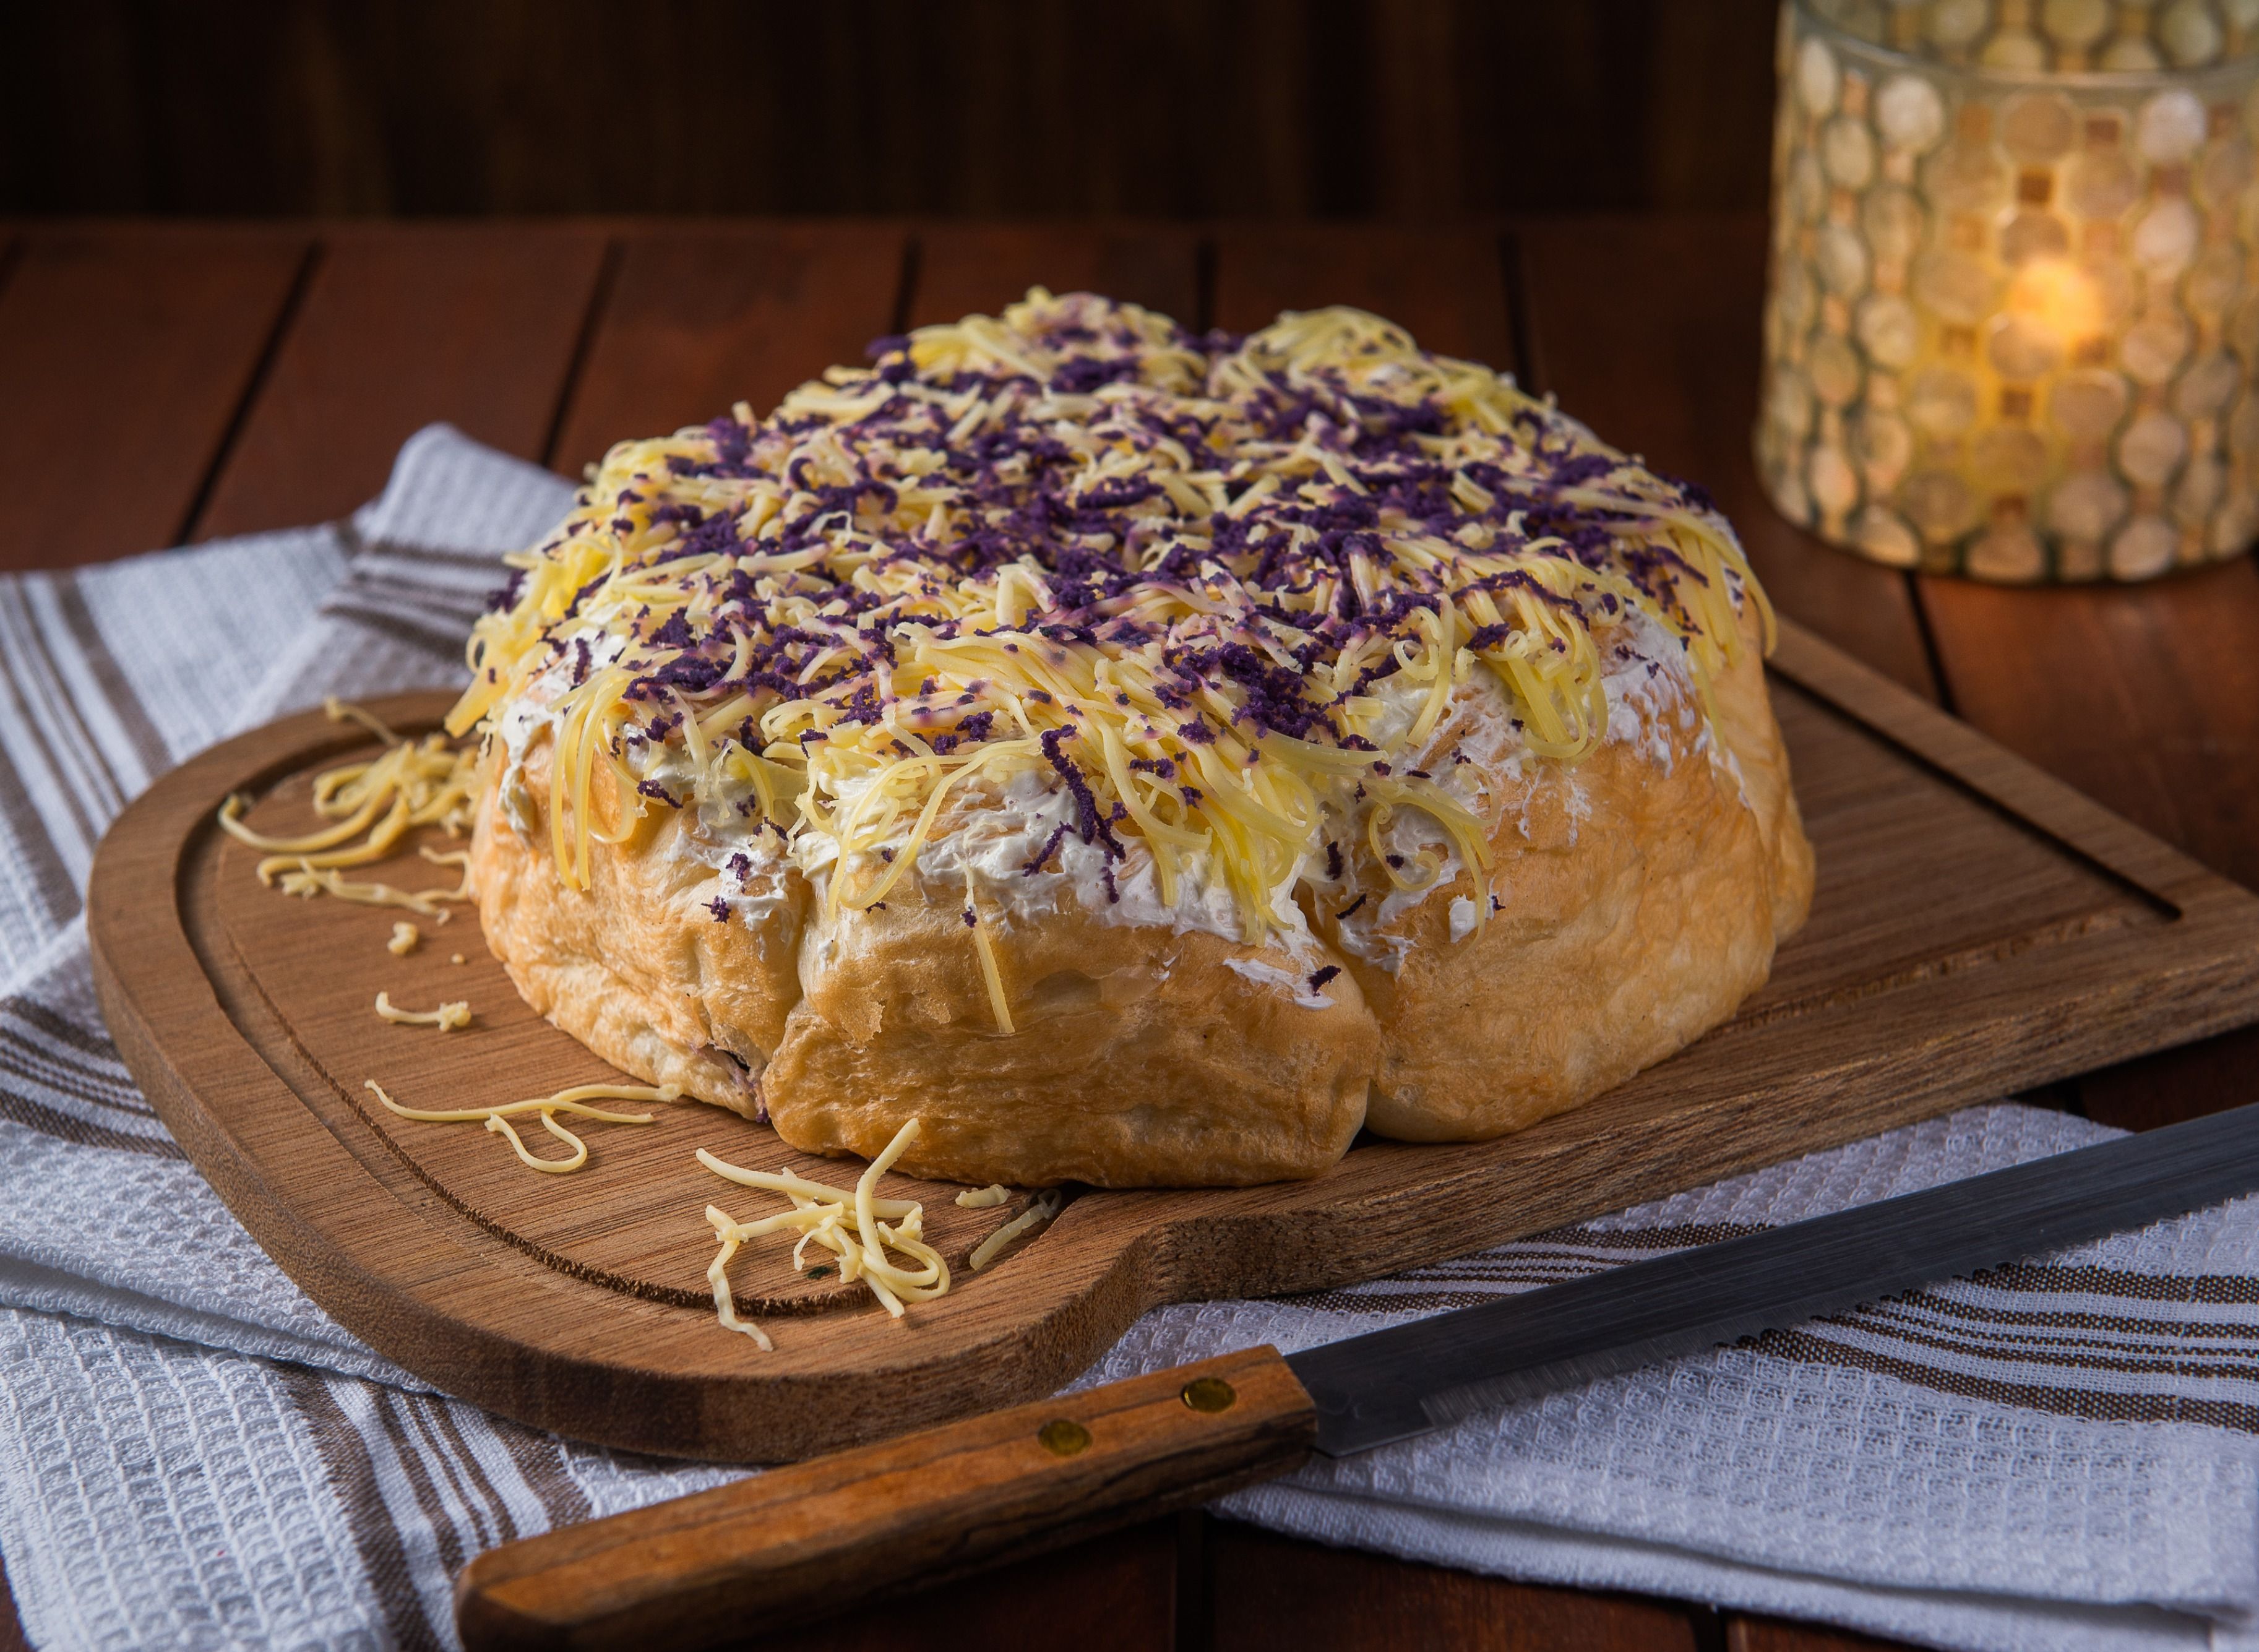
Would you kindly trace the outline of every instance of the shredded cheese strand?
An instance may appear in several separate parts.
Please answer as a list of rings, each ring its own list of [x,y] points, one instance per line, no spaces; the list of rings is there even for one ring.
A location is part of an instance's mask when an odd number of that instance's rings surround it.
[[[968,1257],[968,1268],[975,1273],[983,1271],[1020,1236],[1052,1220],[1063,1207],[1065,1198],[1055,1190],[1047,1190],[1030,1204],[1030,1207],[984,1240]]]
[[[999,1032],[1009,1036],[1015,1029],[994,944],[978,909],[972,867],[968,865],[966,869],[966,921],[972,929],[973,941]]]
[[[356,723],[387,744],[376,759],[338,765],[314,777],[311,797],[316,812],[337,824],[289,839],[258,833],[241,822],[249,801],[237,794],[223,801],[217,822],[231,836],[264,855],[253,869],[260,883],[306,900],[324,894],[349,903],[403,908],[442,923],[449,917],[445,905],[472,901],[467,851],[442,854],[424,847],[425,859],[462,867],[461,880],[453,890],[407,892],[382,881],[351,882],[339,871],[384,860],[415,828],[438,824],[451,837],[460,837],[471,825],[476,801],[476,748],[455,749],[438,732],[417,740],[402,737],[363,708],[331,697],[324,706],[331,721]],[[403,957],[414,947],[396,924],[390,948]]]
[[[431,1027],[445,1031],[468,1028],[473,1016],[467,1000],[443,1001],[434,1011],[413,1012],[393,1006],[386,991],[379,991],[374,999],[374,1011],[381,1018],[393,1024]]]
[[[738,1314],[727,1277],[727,1268],[743,1242],[733,1230],[726,1214],[709,1205],[706,1214],[720,1237],[719,1249],[706,1274],[716,1302],[717,1320],[723,1328],[749,1335],[764,1352],[774,1352],[774,1342],[758,1324],[745,1320]]]
[[[307,899],[324,893],[347,903],[403,908],[444,924],[453,914],[437,902],[446,895],[408,892],[379,881],[358,882],[346,880],[335,871],[301,865],[298,870],[283,873],[278,883],[282,894]]]
[[[333,722],[351,721],[364,728],[387,747],[396,747],[406,744],[393,730],[365,709],[333,695],[324,697],[323,706],[326,716]]]
[[[1137,307],[1036,289],[1003,315],[920,330],[867,369],[834,368],[758,422],[746,408],[705,428],[614,447],[551,538],[517,557],[512,598],[479,622],[468,651],[474,680],[447,719],[460,735],[529,698],[551,718],[551,850],[567,884],[587,888],[592,843],[618,841],[651,807],[751,808],[787,838],[829,837],[823,896],[832,915],[882,905],[963,797],[1030,775],[1073,794],[1076,837],[1115,867],[1142,844],[1165,903],[1194,874],[1230,892],[1244,939],[1263,941],[1315,863],[1326,819],[1414,808],[1438,821],[1464,874],[1485,882],[1488,834],[1448,789],[1401,761],[1437,734],[1475,672],[1496,679],[1533,756],[1574,764],[1607,737],[1600,632],[1637,613],[1679,643],[1707,716],[1709,680],[1745,651],[1738,610],[1752,601],[1769,639],[1771,611],[1732,534],[1700,495],[1654,475],[1487,368],[1421,352],[1401,328],[1350,309],[1291,314],[1243,341],[1200,340]],[[1373,683],[1413,696],[1409,719],[1392,719]],[[597,828],[597,781],[613,788],[618,825]],[[1010,1013],[975,924],[1000,1029]]]
[[[585,1165],[589,1154],[582,1139],[555,1122],[558,1111],[608,1123],[650,1124],[654,1114],[616,1113],[588,1105],[598,1099],[672,1102],[682,1093],[678,1086],[643,1086],[603,1083],[569,1086],[551,1095],[494,1105],[455,1109],[413,1109],[396,1101],[373,1079],[364,1085],[388,1111],[405,1119],[430,1122],[482,1122],[488,1131],[506,1136],[519,1159],[534,1170],[546,1173],[569,1173]],[[525,1112],[538,1112],[547,1130],[573,1146],[573,1156],[562,1160],[544,1159],[531,1152],[509,1120]]]
[[[940,1253],[923,1240],[923,1204],[877,1198],[878,1181],[918,1137],[920,1121],[907,1121],[878,1156],[870,1161],[853,1190],[843,1190],[784,1173],[756,1171],[728,1163],[702,1148],[696,1161],[726,1180],[782,1194],[793,1207],[768,1217],[742,1223],[715,1205],[705,1212],[721,1249],[708,1275],[716,1286],[716,1315],[728,1329],[747,1330],[748,1323],[737,1320],[726,1278],[727,1264],[745,1241],[774,1232],[793,1231],[800,1235],[790,1256],[795,1271],[802,1270],[805,1247],[814,1242],[836,1256],[843,1280],[863,1283],[892,1317],[901,1320],[908,1305],[937,1299],[950,1290],[950,1269]],[[919,1264],[909,1268],[893,1260],[892,1250]]]

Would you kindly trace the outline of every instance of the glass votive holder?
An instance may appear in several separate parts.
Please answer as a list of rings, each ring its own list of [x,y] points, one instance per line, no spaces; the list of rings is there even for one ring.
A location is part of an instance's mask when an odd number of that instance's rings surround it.
[[[1785,0],[1781,15],[1771,246],[1757,459],[1766,488],[1782,513],[1835,544],[1891,566],[2019,583],[2141,579],[2241,553],[2259,532],[2259,199],[2251,142],[2259,120],[2259,0]]]

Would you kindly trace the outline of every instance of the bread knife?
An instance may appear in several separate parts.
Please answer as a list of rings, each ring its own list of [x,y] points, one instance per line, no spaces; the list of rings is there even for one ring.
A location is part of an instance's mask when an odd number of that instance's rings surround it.
[[[456,1620],[468,1652],[526,1648],[631,1648],[635,1652],[711,1646],[800,1622],[849,1605],[1085,1539],[1292,1470],[1314,1453],[1344,1456],[1441,1428],[1472,1413],[1873,1302],[1924,1285],[2259,1191],[2259,1104],[2255,1104],[1292,1353],[1261,1347],[944,1425],[764,1472],[711,1491],[500,1546],[474,1559],[457,1580]]]

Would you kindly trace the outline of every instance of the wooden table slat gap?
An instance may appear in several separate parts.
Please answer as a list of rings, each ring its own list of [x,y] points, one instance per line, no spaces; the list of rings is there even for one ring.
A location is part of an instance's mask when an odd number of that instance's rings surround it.
[[[889,317],[888,331],[898,337],[909,331],[923,271],[923,245],[921,236],[912,234],[905,237],[900,255],[894,303]]]
[[[2114,587],[2095,585],[2020,589],[1925,574],[1917,579],[1962,715],[1970,724],[2224,875],[2259,889],[2259,566],[2248,554],[2206,567],[2182,570],[2152,582]]]
[[[545,467],[555,468],[558,449],[586,368],[609,304],[624,255],[623,238],[616,234],[608,236],[595,280],[580,325],[538,459]]]
[[[1536,337],[1529,276],[1521,239],[1510,229],[1500,231],[1498,251],[1516,381],[1523,390],[1541,395],[1546,392],[1543,364]]]
[[[1950,715],[1962,715],[1930,601],[1922,580],[1911,570],[1902,574],[1915,628],[1930,673],[1937,704]]]
[[[836,363],[859,361],[870,340],[887,332],[901,296],[904,227],[891,224],[703,222],[624,228],[618,263],[549,459],[550,468],[574,481],[617,439],[660,435],[723,415],[740,399],[766,414],[795,387]]]
[[[11,230],[0,238],[0,296],[4,296],[20,263],[27,241],[25,236]]]
[[[1238,331],[1268,326],[1281,312],[1348,303],[1381,314],[1406,329],[1423,348],[1515,372],[1520,366],[1514,357],[1499,237],[1494,231],[1453,227],[1427,234],[1400,226],[1317,224],[1229,224],[1218,228],[1213,324]]]
[[[258,352],[170,543],[183,545],[189,542],[211,499],[225,467],[271,375],[323,260],[324,245],[317,239],[305,246]]]
[[[200,540],[339,521],[381,493],[409,438],[436,421],[521,460],[538,463],[602,264],[606,234],[580,226],[449,224],[336,226],[326,235],[321,264],[194,530]]]

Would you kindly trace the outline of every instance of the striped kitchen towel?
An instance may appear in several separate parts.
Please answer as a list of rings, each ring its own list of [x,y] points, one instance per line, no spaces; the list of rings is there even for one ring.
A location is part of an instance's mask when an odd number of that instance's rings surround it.
[[[273,1266],[196,1173],[139,1095],[99,1022],[78,910],[102,826],[163,768],[234,730],[321,698],[460,681],[461,638],[509,548],[536,537],[565,505],[563,483],[437,426],[410,442],[382,497],[347,523],[154,555],[94,570],[0,579],[0,1549],[29,1637],[41,1648],[448,1646],[453,1570],[495,1542],[714,1485],[738,1470],[645,1460],[542,1435],[436,1393],[338,1326]],[[1657,1593],[1831,1621],[1939,1647],[2004,1648],[2259,1648],[2246,1627],[2259,1610],[2259,1200],[2245,1200],[1850,1314],[1468,1419],[1445,1432],[1239,1494],[1224,1512],[1286,1531],[1522,1578]],[[1083,1381],[1096,1382],[1260,1341],[1295,1348],[2083,1145],[2111,1132],[2059,1113],[2007,1103],[1968,1111],[1399,1278],[1293,1300],[1194,1304],[1150,1314]]]

